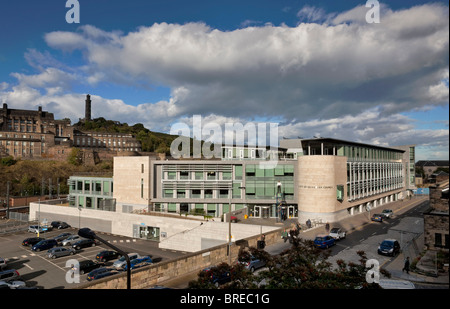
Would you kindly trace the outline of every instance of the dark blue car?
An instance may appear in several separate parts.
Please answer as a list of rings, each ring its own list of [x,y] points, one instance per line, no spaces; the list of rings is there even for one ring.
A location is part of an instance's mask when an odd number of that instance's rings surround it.
[[[87,280],[90,281],[95,280],[109,276],[117,274],[118,272],[117,270],[109,268],[107,268],[101,267],[103,268],[98,268],[90,272],[87,276]]]
[[[145,256],[145,257],[134,259],[130,261],[130,269],[133,269],[141,267],[148,265],[152,263],[152,259],[148,256]],[[127,270],[127,265],[125,265],[124,270]]]
[[[56,240],[52,239],[47,239],[39,242],[32,247],[32,251],[36,251],[38,252],[42,250],[47,250],[52,248],[58,246],[58,244]]]
[[[320,248],[328,248],[334,245],[335,245],[335,239],[332,237],[328,235],[319,235],[315,238],[314,243],[315,245]]]

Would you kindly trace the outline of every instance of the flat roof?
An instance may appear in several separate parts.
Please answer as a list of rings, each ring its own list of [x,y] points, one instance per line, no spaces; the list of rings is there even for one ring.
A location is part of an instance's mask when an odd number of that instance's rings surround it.
[[[327,142],[340,144],[357,145],[367,147],[382,149],[404,153],[406,151],[401,149],[391,147],[381,146],[370,144],[363,143],[359,142],[348,141],[339,139],[331,138],[313,138],[311,139],[299,139],[302,143],[305,142]]]

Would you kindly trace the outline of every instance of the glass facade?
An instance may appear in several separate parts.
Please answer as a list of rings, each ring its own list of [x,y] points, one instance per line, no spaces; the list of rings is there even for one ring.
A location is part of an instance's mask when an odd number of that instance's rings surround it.
[[[184,213],[217,217],[229,212],[231,202],[231,211],[236,211],[247,207],[252,209],[249,215],[253,215],[254,206],[276,208],[276,194],[277,184],[281,181],[284,200],[293,203],[294,199],[294,164],[278,164],[273,168],[266,168],[258,163],[244,162],[240,161],[227,163],[217,164],[213,162],[193,164],[174,163],[168,164],[162,163],[157,165],[161,170],[161,190],[156,193],[156,205],[154,211]],[[290,213],[293,215],[297,214],[297,206],[293,204]],[[269,217],[278,217],[277,211],[269,211]]]
[[[91,177],[79,177],[73,176],[68,179],[69,191],[69,206],[73,207],[102,210],[115,211],[115,202],[113,198],[113,178]]]

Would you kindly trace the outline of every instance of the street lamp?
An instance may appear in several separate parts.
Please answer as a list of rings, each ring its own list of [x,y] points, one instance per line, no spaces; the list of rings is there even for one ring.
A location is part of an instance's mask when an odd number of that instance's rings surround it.
[[[278,200],[281,194],[281,185],[282,187],[281,181],[278,181],[277,184],[276,200],[276,204],[277,218],[276,217],[277,222],[282,221],[280,217],[281,215],[281,205],[279,204],[279,200]]]
[[[120,249],[109,243],[105,240],[97,236],[91,229],[87,228],[83,228],[78,230],[78,235],[84,238],[91,239],[93,240],[96,239],[103,243],[107,246],[118,252],[120,254],[125,257],[127,264],[127,289],[131,289],[131,267],[130,260],[128,254],[124,252]]]

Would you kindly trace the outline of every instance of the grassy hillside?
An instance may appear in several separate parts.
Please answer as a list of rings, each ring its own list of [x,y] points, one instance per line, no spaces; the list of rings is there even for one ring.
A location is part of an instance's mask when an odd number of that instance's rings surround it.
[[[102,117],[85,122],[81,121],[75,124],[74,126],[81,131],[111,132],[112,133],[125,133],[132,134],[142,143],[142,152],[156,152],[170,154],[170,146],[173,140],[179,136],[176,136],[163,133],[153,132],[147,129],[140,123],[130,126],[126,123],[122,123],[110,120],[106,120]]]

